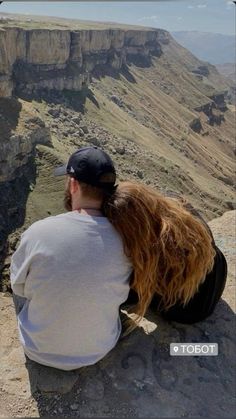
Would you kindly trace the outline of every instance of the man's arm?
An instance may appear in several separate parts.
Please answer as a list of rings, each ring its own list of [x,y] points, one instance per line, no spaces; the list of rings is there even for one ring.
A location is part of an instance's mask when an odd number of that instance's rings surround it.
[[[28,243],[27,236],[26,232],[22,234],[20,244],[15,252],[12,257],[10,269],[11,288],[12,288],[14,294],[18,295],[22,297],[25,297],[24,291],[25,283],[29,270],[30,264],[30,260],[28,248]]]

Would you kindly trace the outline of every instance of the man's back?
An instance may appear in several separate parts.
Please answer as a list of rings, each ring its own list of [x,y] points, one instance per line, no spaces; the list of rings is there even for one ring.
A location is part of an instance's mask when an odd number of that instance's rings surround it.
[[[95,363],[114,347],[119,337],[121,327],[119,317],[119,305],[126,300],[129,290],[129,278],[132,268],[130,263],[124,254],[122,241],[118,234],[108,220],[104,217],[95,217],[79,214],[76,210],[54,217],[50,217],[34,224],[23,234],[21,243],[13,258],[11,268],[11,278],[13,291],[17,294],[26,297],[27,301],[18,317],[20,337],[26,353],[30,358],[40,363],[68,370]]]

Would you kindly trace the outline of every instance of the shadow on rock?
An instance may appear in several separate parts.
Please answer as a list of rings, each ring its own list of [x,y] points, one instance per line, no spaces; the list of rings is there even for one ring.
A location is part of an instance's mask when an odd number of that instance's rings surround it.
[[[4,261],[8,252],[7,236],[13,231],[23,225],[25,217],[25,212],[26,204],[30,190],[31,184],[35,183],[36,175],[36,170],[33,153],[27,164],[22,167],[15,170],[14,175],[14,180],[5,181],[8,176],[8,168],[9,163],[4,155],[8,156],[9,139],[16,128],[18,124],[19,117],[22,107],[21,103],[17,99],[11,98],[12,99],[0,98],[0,130],[1,134],[0,143],[2,143],[2,147],[3,153],[0,157],[1,168],[0,171],[0,194],[1,198],[0,207],[0,291],[6,291],[5,286],[5,277],[8,278],[9,272],[8,274],[9,263]],[[19,141],[16,135],[15,142]],[[21,158],[20,154],[17,155],[18,159]]]
[[[235,342],[233,338],[232,331],[235,320],[235,315],[226,302],[222,300],[218,303],[214,314],[205,321],[190,326],[166,321],[155,314],[149,312],[139,328],[126,337],[120,339],[117,345],[108,355],[95,365],[68,372],[42,366],[29,360],[26,363],[33,396],[37,402],[40,416],[49,415],[61,416],[102,417],[180,417],[184,416],[199,417],[232,417],[235,410],[234,399],[235,378],[232,365],[235,365]],[[219,343],[219,356],[169,356],[169,345],[173,342]]]
[[[127,81],[128,81],[132,83],[136,83],[136,79],[130,71],[129,67],[127,65],[123,65],[120,69],[116,69],[110,66],[102,65],[97,65],[94,69],[92,73],[92,76],[96,78],[97,80],[101,80],[103,77],[108,76],[117,80],[120,80],[122,75]]]
[[[23,169],[21,168],[17,169],[15,173],[15,179],[7,182],[0,183],[0,193],[1,197],[0,212],[0,238],[1,236],[0,245],[0,291],[10,291],[9,284],[9,269],[10,261],[6,260],[5,259],[9,251],[8,246],[9,246],[8,237],[12,232],[21,227],[24,223],[26,212],[26,205],[29,193],[30,193],[32,184],[35,184],[36,180],[36,166],[33,154]],[[12,243],[12,247],[14,248],[14,243]]]
[[[29,94],[30,93],[19,91],[18,96],[22,99],[29,102],[36,100],[39,102],[45,102],[48,104],[57,105],[61,105],[63,104],[72,109],[83,114],[85,113],[85,108],[86,100],[89,99],[99,108],[99,104],[96,99],[92,91],[85,85],[80,91],[70,90],[65,89],[61,91],[45,89],[42,89]]]
[[[2,143],[4,138],[5,139],[9,138],[11,132],[13,129],[14,131],[17,126],[21,109],[22,107],[21,103],[16,99],[12,98],[0,98],[0,123],[1,141]]]

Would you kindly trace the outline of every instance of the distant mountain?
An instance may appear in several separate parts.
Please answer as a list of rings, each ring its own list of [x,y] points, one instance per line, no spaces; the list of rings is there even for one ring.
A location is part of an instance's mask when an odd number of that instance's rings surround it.
[[[224,64],[220,64],[216,65],[217,70],[223,75],[228,78],[233,80],[235,83],[236,79],[236,68],[235,63],[226,63]]]
[[[235,35],[227,35],[215,33],[211,33],[194,31],[179,31],[177,32],[172,32],[172,36],[176,39],[176,41],[189,50],[196,56],[200,59],[214,64],[235,63],[235,50],[236,46],[235,41]]]

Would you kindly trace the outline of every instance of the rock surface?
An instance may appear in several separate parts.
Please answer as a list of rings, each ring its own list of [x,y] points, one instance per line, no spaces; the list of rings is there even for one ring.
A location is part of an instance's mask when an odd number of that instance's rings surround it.
[[[34,155],[34,151],[36,144],[51,145],[51,137],[49,128],[45,126],[45,123],[31,111],[30,113],[26,111],[18,100],[9,100],[0,98],[0,130],[1,134],[0,141],[0,148],[1,152],[0,157],[0,184],[11,181],[18,176],[17,170],[20,169],[23,176],[24,166],[26,166],[30,158]],[[15,127],[10,119],[19,119],[21,113],[22,118],[21,127]]]
[[[158,56],[162,54],[161,43],[168,43],[170,35],[166,31],[158,29],[142,30],[126,30],[117,28],[100,30],[92,29],[84,30],[54,29],[37,29],[37,23],[32,29],[18,27],[17,21],[14,27],[5,26],[0,23],[0,96],[7,97],[11,96],[13,91],[30,95],[42,89],[62,91],[64,89],[78,91],[89,82],[91,73],[98,65],[119,70],[127,63],[135,61],[149,62],[151,56]]]
[[[227,257],[229,274],[226,288],[222,299],[218,304],[214,314],[208,319],[195,325],[189,326],[166,322],[156,315],[149,312],[138,329],[129,336],[120,340],[115,348],[101,361],[95,365],[70,372],[65,372],[55,369],[41,366],[31,361],[26,361],[19,343],[12,300],[9,295],[0,294],[0,330],[1,340],[0,355],[1,359],[0,374],[0,416],[30,417],[49,416],[114,417],[227,417],[233,417],[235,410],[234,398],[235,380],[233,365],[235,365],[235,336],[233,327],[234,323],[235,292],[235,255],[234,248],[236,211],[229,211],[221,217],[210,222],[216,242]],[[169,357],[169,346],[170,342],[218,342],[220,354],[216,357]]]

